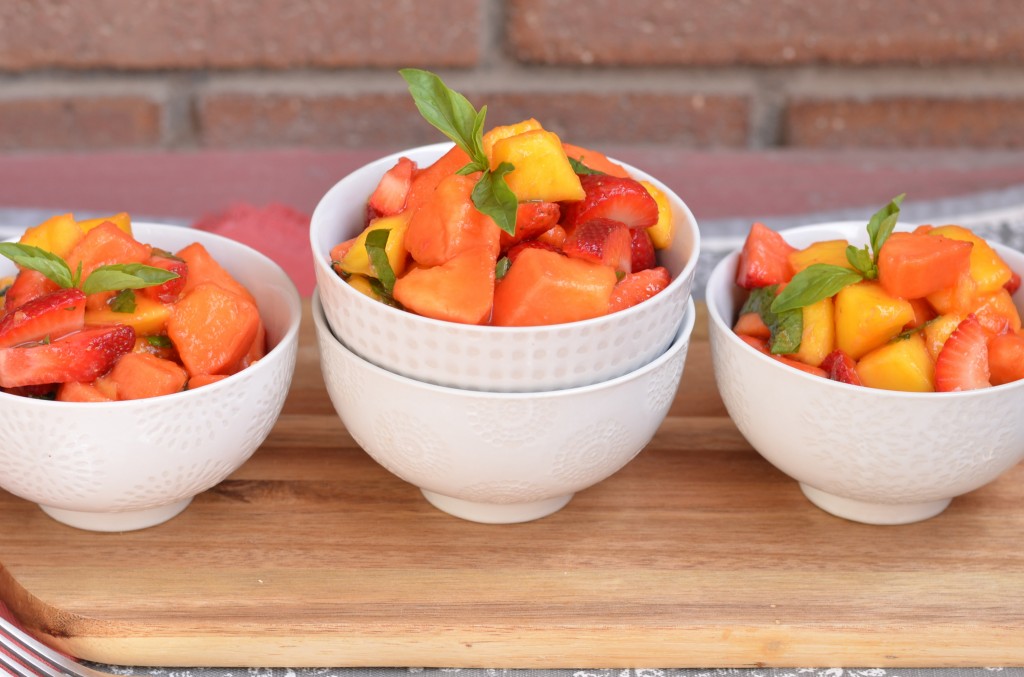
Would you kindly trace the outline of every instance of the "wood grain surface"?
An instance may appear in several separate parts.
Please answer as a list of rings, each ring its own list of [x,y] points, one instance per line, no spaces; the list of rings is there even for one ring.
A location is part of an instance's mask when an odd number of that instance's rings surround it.
[[[92,534],[59,525],[29,503],[0,491],[0,596],[24,624],[44,640],[76,656],[107,663],[170,666],[446,666],[451,667],[988,666],[1024,664],[1024,469],[1017,467],[989,486],[955,500],[946,513],[924,523],[893,527],[864,526],[829,516],[808,503],[795,484],[760,458],[733,427],[714,388],[703,311],[700,316],[677,401],[651,445],[617,475],[578,495],[561,512],[533,523],[495,526],[461,521],[431,508],[416,489],[391,476],[362,452],[342,427],[325,394],[307,306],[296,377],[281,419],[263,447],[234,476],[197,498],[182,515],[157,528],[122,534]]]

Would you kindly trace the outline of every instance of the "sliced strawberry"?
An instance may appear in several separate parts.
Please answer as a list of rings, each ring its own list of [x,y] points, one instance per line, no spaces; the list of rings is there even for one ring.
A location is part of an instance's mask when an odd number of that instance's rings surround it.
[[[416,164],[406,157],[401,157],[396,164],[384,174],[368,201],[368,207],[381,216],[389,216],[399,213],[404,209],[412,182]]]
[[[937,357],[935,367],[935,383],[936,391],[943,392],[971,390],[991,386],[991,376],[988,358],[988,347],[989,335],[981,324],[973,314],[969,314],[957,327],[945,342]]]
[[[736,277],[736,284],[745,289],[753,289],[787,282],[793,277],[793,270],[789,260],[789,254],[797,250],[784,241],[780,234],[759,223],[753,223],[740,254]]]
[[[1022,280],[1021,276],[1017,272],[1012,272],[1010,280],[1005,283],[1004,288],[1012,295],[1020,288]]]
[[[604,175],[584,175],[579,178],[586,194],[582,201],[563,203],[563,224],[569,228],[597,218],[611,219],[622,223],[631,228],[646,228],[655,224],[658,220],[658,207],[656,202],[644,186],[634,179]]]
[[[25,347],[10,347],[0,349],[0,387],[9,388],[51,383],[61,383],[71,381],[90,382],[109,370],[120,356],[132,350],[135,343],[135,330],[129,325],[87,327],[53,342],[35,344]]]
[[[632,254],[630,229],[620,222],[611,219],[597,218],[580,224],[572,230],[563,245],[563,251],[567,256],[609,266],[626,273],[632,272]]]
[[[628,273],[614,286],[609,302],[609,312],[615,312],[638,304],[652,297],[667,287],[671,280],[668,270],[663,267],[656,267],[647,269],[634,273]]]
[[[655,267],[657,263],[654,245],[647,229],[641,228],[630,229],[631,239],[631,272],[637,272]]]
[[[514,235],[501,231],[500,244],[503,251],[515,243],[531,239],[549,230],[557,224],[562,212],[558,203],[539,201],[522,202],[518,205]]]
[[[29,301],[60,289],[60,286],[41,273],[31,269],[23,269],[18,274],[13,283],[8,289],[5,295],[4,312],[9,313]]]
[[[854,385],[863,385],[856,369],[856,363],[851,357],[841,350],[837,349],[825,357],[820,366],[827,373],[829,378],[833,380]]]
[[[40,341],[47,338],[56,339],[83,327],[86,305],[86,296],[80,289],[74,288],[59,290],[34,299],[20,306],[0,318],[0,349],[28,342]]]
[[[186,284],[188,273],[188,264],[182,259],[162,250],[155,250],[144,264],[163,269],[177,274],[178,277],[156,286],[144,288],[140,291],[146,296],[164,303],[173,303],[178,300]]]
[[[516,259],[524,250],[533,248],[546,250],[561,254],[562,253],[560,249],[551,244],[537,240],[529,240],[519,243],[511,247],[506,254],[510,264],[515,262]]]

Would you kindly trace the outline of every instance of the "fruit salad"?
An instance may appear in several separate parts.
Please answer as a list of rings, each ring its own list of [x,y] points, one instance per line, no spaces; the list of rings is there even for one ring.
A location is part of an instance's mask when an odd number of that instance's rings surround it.
[[[666,268],[658,265],[657,250],[670,246],[675,224],[665,192],[649,182],[636,180],[621,166],[599,152],[568,144],[533,118],[483,132],[486,107],[479,111],[430,72],[407,69],[401,71],[423,116],[455,142],[455,146],[431,165],[422,167],[402,156],[384,175],[368,199],[364,229],[359,235],[331,248],[331,266],[348,284],[377,300],[426,317],[460,323],[505,326],[551,325],[598,317],[636,305],[667,287],[672,278]]]
[[[902,194],[873,216],[867,226],[868,244],[858,248],[844,240],[819,241],[801,249],[793,247],[778,233],[759,223],[754,223],[740,253],[735,282],[749,294],[736,319],[734,331],[752,347],[788,365],[811,374],[849,384],[900,391],[923,392],[963,391],[1003,384],[1024,378],[1024,338],[1019,311],[1012,298],[1022,281],[990,244],[967,228],[958,225],[920,226],[910,231],[894,232],[903,198]]]
[[[265,332],[254,297],[196,241],[173,254],[134,238],[129,216],[123,213],[107,218],[79,221],[71,214],[58,215],[26,231],[17,243],[0,243],[0,252],[18,265],[17,275],[0,280],[0,389],[5,393],[64,401],[99,402],[148,398],[198,387],[223,379],[260,359],[266,352]]]

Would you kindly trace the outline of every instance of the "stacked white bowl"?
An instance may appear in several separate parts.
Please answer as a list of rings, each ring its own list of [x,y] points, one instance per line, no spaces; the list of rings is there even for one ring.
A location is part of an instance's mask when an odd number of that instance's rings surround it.
[[[626,166],[632,177],[651,182],[668,195],[677,229],[670,247],[659,252],[659,261],[672,275],[672,283],[653,298],[623,311],[585,321],[538,327],[502,327],[459,324],[427,318],[377,302],[349,286],[330,266],[330,248],[357,235],[364,226],[367,199],[384,173],[403,155],[426,167],[452,146],[440,144],[403,151],[370,163],[342,179],[323,196],[311,219],[311,242],[318,287],[312,304],[327,391],[342,421],[359,445],[386,469],[415,486],[439,509],[467,520],[494,523],[522,522],[543,517],[564,507],[575,493],[612,475],[645,447],[661,424],[676,394],[695,317],[691,291],[699,248],[699,232],[693,214],[676,194],[645,172]]]

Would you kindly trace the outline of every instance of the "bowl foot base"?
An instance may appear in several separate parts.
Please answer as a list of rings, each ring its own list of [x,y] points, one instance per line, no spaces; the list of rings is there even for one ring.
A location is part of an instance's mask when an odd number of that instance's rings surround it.
[[[171,519],[183,511],[191,503],[191,497],[179,502],[137,511],[113,512],[90,512],[69,510],[40,505],[41,510],[55,520],[69,526],[89,531],[112,532],[132,531],[155,526]]]
[[[819,508],[833,515],[849,520],[868,524],[885,525],[893,525],[906,524],[926,520],[943,512],[953,499],[944,499],[919,503],[897,504],[873,503],[837,496],[800,483],[800,487],[806,497]]]
[[[456,498],[421,489],[424,496],[433,506],[446,513],[470,521],[492,524],[502,524],[526,522],[542,518],[552,514],[564,507],[572,498],[572,494],[534,502],[506,504],[481,503]]]

